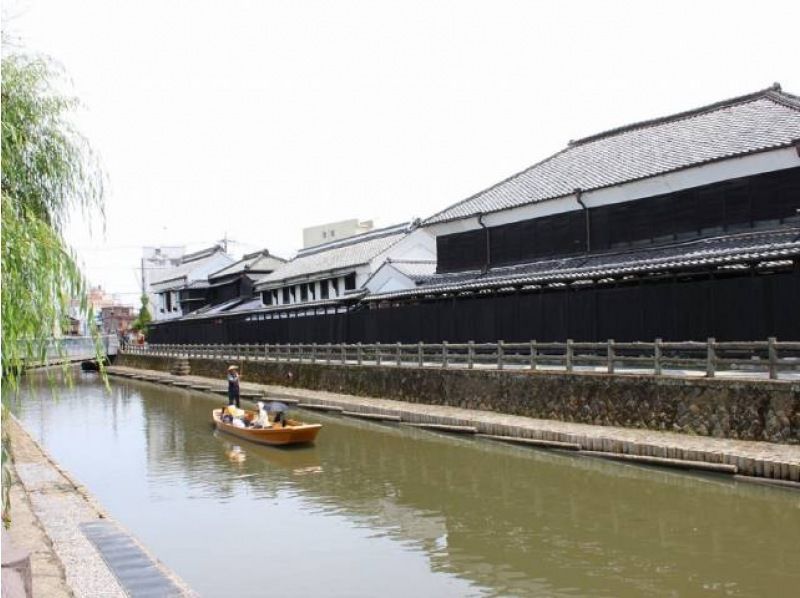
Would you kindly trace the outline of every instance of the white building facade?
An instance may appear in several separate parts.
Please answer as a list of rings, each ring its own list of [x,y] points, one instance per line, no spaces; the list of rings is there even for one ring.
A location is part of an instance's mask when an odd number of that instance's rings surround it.
[[[152,281],[147,290],[148,296],[154,297],[152,307],[152,314],[154,321],[161,321],[179,318],[184,315],[180,301],[180,291],[199,285],[208,286],[208,276],[234,263],[234,259],[224,252],[218,245],[207,249],[183,256],[178,265],[166,271]]]

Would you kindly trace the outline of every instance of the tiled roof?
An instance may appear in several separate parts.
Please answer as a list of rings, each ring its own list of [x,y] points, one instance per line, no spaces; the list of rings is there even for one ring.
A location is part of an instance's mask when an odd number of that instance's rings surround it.
[[[274,271],[283,265],[287,261],[282,258],[272,255],[266,250],[244,255],[240,260],[210,275],[209,279],[219,278],[248,271],[257,272]]]
[[[168,270],[149,284],[156,285],[183,278],[207,261],[215,258],[217,254],[223,252],[220,247],[216,246],[205,250],[187,255],[182,258],[181,263],[177,266]]]
[[[430,260],[390,260],[386,262],[409,278],[415,281],[421,281],[429,278],[436,272],[436,261]]]
[[[267,288],[283,281],[357,266],[368,262],[404,237],[408,233],[409,224],[402,224],[396,226],[375,230],[341,240],[302,250],[290,261],[274,272],[258,279],[258,288]]]
[[[669,271],[679,269],[686,270],[706,266],[721,266],[744,262],[795,258],[800,255],[800,227],[791,226],[765,231],[757,231],[697,240],[665,246],[654,246],[594,255],[585,255],[546,260],[516,266],[492,268],[484,274],[479,271],[432,275],[415,289],[367,296],[364,300],[379,300],[412,296],[506,287],[589,280],[633,274]]]
[[[535,165],[428,218],[423,224],[433,224],[501,210],[569,195],[579,188],[584,191],[612,186],[714,161],[792,145],[800,141],[800,97],[782,92],[777,85],[769,89],[667,117],[633,124],[572,142],[563,150]]]

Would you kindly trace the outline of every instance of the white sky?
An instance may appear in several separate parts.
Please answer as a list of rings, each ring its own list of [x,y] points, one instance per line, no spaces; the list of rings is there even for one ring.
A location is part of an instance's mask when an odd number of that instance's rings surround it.
[[[80,223],[69,234],[92,281],[136,304],[141,245],[171,244],[196,249],[228,235],[237,253],[265,247],[287,258],[301,246],[303,226],[355,217],[386,225],[432,214],[562,149],[566,141],[638,120],[660,116],[781,83],[785,91],[800,94],[797,42],[800,2],[611,2],[413,1],[208,1],[10,0],[5,3],[3,27],[31,50],[46,53],[61,63],[72,79],[72,91],[84,104],[78,124],[101,157],[109,179],[105,235]]]

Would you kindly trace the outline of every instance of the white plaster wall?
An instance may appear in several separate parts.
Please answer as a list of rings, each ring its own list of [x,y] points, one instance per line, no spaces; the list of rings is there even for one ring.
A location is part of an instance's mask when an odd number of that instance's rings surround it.
[[[389,292],[406,290],[414,287],[414,282],[387,262],[383,264],[368,282],[366,286],[370,293]]]
[[[435,237],[429,229],[418,228],[374,258],[370,264],[370,273],[376,272],[387,259],[398,261],[408,260],[413,261],[431,260],[436,261],[436,242]]]

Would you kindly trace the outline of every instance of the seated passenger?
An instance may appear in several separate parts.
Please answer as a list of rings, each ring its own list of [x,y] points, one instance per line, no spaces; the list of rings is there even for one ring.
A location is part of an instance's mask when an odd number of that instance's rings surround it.
[[[256,417],[253,421],[253,426],[257,428],[269,428],[270,424],[268,414],[264,408],[264,403],[260,401],[257,403],[258,407],[258,413]]]

